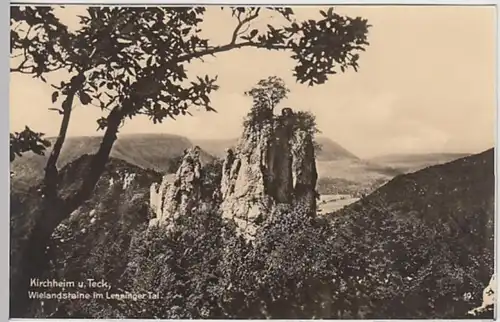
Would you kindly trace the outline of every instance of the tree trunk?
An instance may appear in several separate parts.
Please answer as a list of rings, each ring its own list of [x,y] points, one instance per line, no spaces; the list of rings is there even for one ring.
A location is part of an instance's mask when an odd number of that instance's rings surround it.
[[[10,318],[19,318],[28,312],[32,304],[27,292],[34,289],[29,286],[32,279],[40,278],[47,268],[48,260],[46,253],[47,246],[54,231],[61,222],[70,216],[72,212],[78,209],[82,203],[90,198],[98,181],[106,166],[113,145],[117,137],[117,133],[124,114],[121,108],[114,108],[108,116],[108,126],[98,151],[92,158],[90,167],[79,190],[66,200],[61,200],[57,195],[57,186],[52,183],[57,182],[57,178],[50,177],[50,184],[42,192],[42,202],[40,214],[36,220],[21,254],[19,280],[11,281],[10,312]]]
[[[69,214],[75,210],[86,200],[90,198],[99,179],[104,171],[110,155],[113,145],[116,140],[119,127],[125,114],[121,108],[115,108],[110,113],[107,119],[108,123],[106,131],[104,135],[99,149],[92,159],[89,170],[79,191],[65,202],[65,212]]]

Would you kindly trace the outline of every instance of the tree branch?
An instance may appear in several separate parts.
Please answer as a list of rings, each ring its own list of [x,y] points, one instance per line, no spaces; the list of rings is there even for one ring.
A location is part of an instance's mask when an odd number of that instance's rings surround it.
[[[228,44],[214,47],[201,51],[188,54],[182,55],[175,60],[174,63],[177,63],[186,61],[190,61],[191,59],[198,58],[209,55],[213,55],[217,53],[228,51],[235,49],[246,47],[262,48],[269,49],[290,49],[290,47],[285,45],[264,45],[260,43],[249,41],[240,43],[236,43],[238,35],[240,35],[241,28],[246,24],[257,18],[259,16],[260,8],[257,8],[254,14],[250,15],[244,19],[238,22],[239,23],[233,32],[231,41]]]
[[[245,47],[249,47],[271,49],[283,49],[283,50],[292,48],[285,45],[280,45],[276,44],[272,45],[266,45],[259,43],[248,41],[241,43],[231,43],[224,45],[215,47],[202,51],[184,55],[179,57],[175,62],[176,63],[187,61],[189,61],[192,59],[223,52]]]
[[[239,22],[239,23],[233,32],[232,38],[230,43],[233,44],[235,44],[238,36],[239,36],[239,32],[244,25],[249,22],[255,19],[259,16],[260,8],[257,8],[254,14],[250,15],[244,19],[240,21]]]
[[[10,68],[10,72],[17,72],[24,73],[28,74],[32,72],[23,71],[24,68],[29,68],[33,69],[35,67],[33,66],[24,66],[28,61],[28,57],[26,51],[26,49],[24,49],[22,54],[19,55],[24,55],[24,59],[19,65],[17,68]],[[10,57],[13,58],[15,57]]]
[[[10,72],[18,72],[24,74],[34,74],[33,69],[36,67],[32,65],[26,66],[23,65],[29,60],[27,59],[25,59],[18,67],[14,68],[10,68]],[[45,71],[44,69],[44,73],[47,73],[57,71],[64,68],[66,66],[61,65],[60,66],[52,68],[47,68]]]

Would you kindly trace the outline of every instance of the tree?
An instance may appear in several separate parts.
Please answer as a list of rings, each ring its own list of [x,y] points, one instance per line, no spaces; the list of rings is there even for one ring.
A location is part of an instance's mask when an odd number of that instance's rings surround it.
[[[24,153],[28,152],[32,152],[39,155],[44,155],[46,148],[51,146],[50,141],[44,139],[44,133],[36,132],[32,131],[27,125],[23,131],[19,132],[10,133],[10,162],[14,161],[16,157],[21,157]]]
[[[193,60],[245,47],[288,51],[296,62],[293,74],[299,82],[311,85],[324,83],[329,76],[352,67],[357,71],[359,52],[365,50],[369,25],[365,19],[341,16],[330,9],[318,20],[296,21],[292,8],[255,7],[251,8],[233,7],[222,9],[230,10],[237,23],[227,44],[215,45],[200,35],[200,26],[204,19],[205,7],[87,7],[85,16],[80,17],[80,28],[74,32],[58,20],[53,7],[21,7],[13,6],[11,13],[11,72],[29,74],[47,83],[47,75],[56,72],[68,75],[67,79],[59,84],[50,84],[55,90],[51,97],[55,111],[62,116],[60,128],[46,165],[42,187],[40,191],[43,202],[42,211],[28,240],[24,254],[25,288],[29,278],[37,275],[37,265],[43,263],[43,258],[28,259],[32,256],[43,256],[43,249],[56,226],[90,197],[104,169],[120,128],[126,119],[145,114],[155,123],[189,113],[189,107],[198,106],[214,112],[209,96],[217,87],[217,77],[203,76],[188,77],[185,66]],[[58,190],[58,170],[56,165],[67,134],[75,99],[85,106],[96,106],[108,115],[97,120],[97,129],[104,131],[100,147],[92,159],[79,189],[68,196],[61,196]],[[270,25],[261,30],[251,28],[251,23],[265,11],[278,12],[284,19],[283,25]],[[13,286],[21,294],[26,293],[22,286]],[[11,139],[11,149],[19,141]]]
[[[252,97],[254,105],[252,106],[257,107],[266,108],[273,111],[277,104],[287,97],[287,95],[290,91],[286,86],[284,82],[280,77],[272,76],[265,79],[260,80],[257,85],[250,90],[244,94]]]

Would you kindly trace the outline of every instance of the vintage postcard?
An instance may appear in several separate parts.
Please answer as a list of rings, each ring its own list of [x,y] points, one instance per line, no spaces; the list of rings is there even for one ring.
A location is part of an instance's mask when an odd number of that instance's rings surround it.
[[[494,267],[496,82],[496,23],[494,6],[416,6],[362,5],[269,7],[191,6],[10,6],[10,318],[283,319],[493,319],[496,287]]]

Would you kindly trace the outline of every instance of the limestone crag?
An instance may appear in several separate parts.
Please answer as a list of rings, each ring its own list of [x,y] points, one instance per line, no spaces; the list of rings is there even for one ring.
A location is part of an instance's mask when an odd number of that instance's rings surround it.
[[[240,230],[248,235],[253,236],[256,230],[260,215],[269,211],[273,204],[273,201],[266,190],[265,170],[267,166],[267,158],[270,148],[270,143],[273,131],[271,124],[267,124],[258,131],[246,130],[239,141],[235,151],[229,149],[223,165],[223,172],[221,182],[221,196],[222,198],[221,209],[223,216],[234,220]]]
[[[150,204],[156,217],[150,220],[150,226],[159,225],[166,228],[167,230],[173,227],[176,218],[182,215],[190,214],[199,204],[202,196],[201,185],[201,173],[200,150],[197,146],[186,150],[181,163],[174,177],[168,175],[164,176],[159,186],[155,183],[151,186],[150,199]]]
[[[295,157],[294,158],[293,170],[294,180],[294,193],[296,206],[305,209],[309,211],[316,212],[317,193],[315,189],[318,177],[315,160],[315,154],[314,141],[312,135],[304,131],[297,131],[295,134],[295,144],[293,144]]]
[[[270,118],[252,126],[247,126],[235,150],[228,150],[224,164],[221,185],[222,202],[221,209],[223,217],[234,220],[240,232],[248,239],[252,239],[260,225],[278,204],[299,206],[308,213],[314,213],[316,209],[316,193],[315,189],[317,177],[313,138],[310,129],[297,126],[300,122],[302,117],[310,117],[306,114],[295,114]]]

